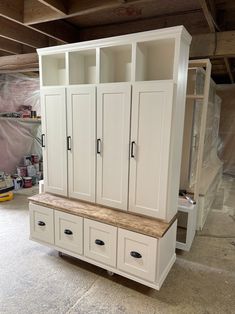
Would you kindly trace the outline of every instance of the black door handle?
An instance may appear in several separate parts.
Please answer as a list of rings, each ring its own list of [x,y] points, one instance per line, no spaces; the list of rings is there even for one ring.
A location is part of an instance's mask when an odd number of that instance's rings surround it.
[[[134,151],[134,149],[135,141],[132,141],[131,144],[131,158],[135,158]]]
[[[71,136],[67,136],[67,150],[71,151]]]
[[[95,240],[95,244],[102,246],[106,244],[101,240],[97,239]]]
[[[73,233],[71,230],[67,229],[66,230],[65,228],[64,233],[68,235],[72,235]]]
[[[46,224],[46,223],[42,221],[38,221],[38,225],[41,226],[45,226]]]
[[[135,251],[131,251],[130,254],[132,257],[137,258],[142,258],[142,255],[139,253]]]
[[[101,154],[101,139],[99,139],[101,138],[97,139],[96,148],[97,154]]]
[[[41,146],[44,147],[45,147],[45,141],[44,143],[45,135],[46,134],[41,134]]]

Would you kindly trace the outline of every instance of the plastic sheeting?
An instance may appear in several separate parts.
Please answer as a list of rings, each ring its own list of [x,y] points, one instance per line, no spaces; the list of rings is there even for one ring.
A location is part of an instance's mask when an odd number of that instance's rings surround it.
[[[224,163],[224,167],[223,169],[224,173],[229,174],[235,176],[235,84],[228,85],[217,85],[217,93],[222,99],[220,124],[219,134],[221,138],[221,143],[219,151],[219,155],[221,159]]]
[[[37,154],[41,156],[40,138],[41,128],[40,123],[34,121],[30,122],[22,119],[12,118],[6,118],[0,117],[0,170],[7,172],[12,174],[16,172],[16,167],[22,164],[22,160],[25,155]],[[39,81],[38,77],[31,77],[21,74],[4,74],[0,76],[0,113],[7,112],[18,112],[22,106],[32,106],[32,110],[36,110],[38,115],[40,115],[40,104]]]

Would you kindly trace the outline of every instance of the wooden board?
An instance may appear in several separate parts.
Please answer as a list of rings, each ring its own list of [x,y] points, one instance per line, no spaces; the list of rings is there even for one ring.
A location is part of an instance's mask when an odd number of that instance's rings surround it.
[[[170,223],[166,223],[159,220],[153,218],[149,218],[137,215],[126,213],[120,211],[97,205],[73,200],[66,198],[61,197],[46,193],[44,193],[29,197],[29,200],[33,203],[65,212],[71,214],[91,219],[109,224],[118,227],[136,232],[156,238],[161,238],[166,232],[175,220],[176,218],[175,216]]]

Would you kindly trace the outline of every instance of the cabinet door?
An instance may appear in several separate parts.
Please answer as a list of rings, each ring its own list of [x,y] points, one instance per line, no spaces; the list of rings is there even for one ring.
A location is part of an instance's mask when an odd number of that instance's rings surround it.
[[[43,140],[45,147],[43,148],[44,170],[45,191],[65,196],[67,196],[67,159],[66,136],[66,109],[65,88],[51,88],[49,89],[43,89],[41,92],[42,118],[42,133],[45,134]]]
[[[168,174],[170,147],[171,124],[172,116],[173,88],[173,82],[141,82],[135,84],[133,88],[132,122],[131,133],[131,147],[130,170],[130,185],[129,208],[130,211],[155,217],[165,219],[167,207],[167,194]]]
[[[95,98],[96,86],[78,86],[68,88],[67,93],[68,132],[68,134],[71,138],[71,150],[68,151],[68,162],[69,184],[69,196],[71,197],[93,202],[95,201],[95,177],[96,155],[95,147],[96,143],[96,96]]]
[[[131,88],[130,84],[124,83],[117,83],[115,84],[101,84],[97,89],[97,203],[116,208],[127,210],[128,180],[129,150],[130,116],[130,100]]]

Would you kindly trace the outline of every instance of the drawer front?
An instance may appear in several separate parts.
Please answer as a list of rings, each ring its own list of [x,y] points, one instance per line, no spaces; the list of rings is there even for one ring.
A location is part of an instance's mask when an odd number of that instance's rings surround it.
[[[129,231],[122,229],[118,229],[118,259],[117,264],[119,269],[133,275],[146,280],[151,281],[155,281],[156,271],[156,260],[158,240],[154,238]]]
[[[34,204],[30,203],[29,205],[30,223],[30,233],[31,237],[51,244],[54,244],[54,218],[53,209]]]
[[[87,219],[84,219],[84,255],[89,258],[110,266],[116,267],[116,256],[117,234],[117,228],[112,226]]]
[[[81,255],[82,253],[83,255],[83,218],[73,215],[58,211],[55,210],[55,244],[58,246],[76,253]]]

